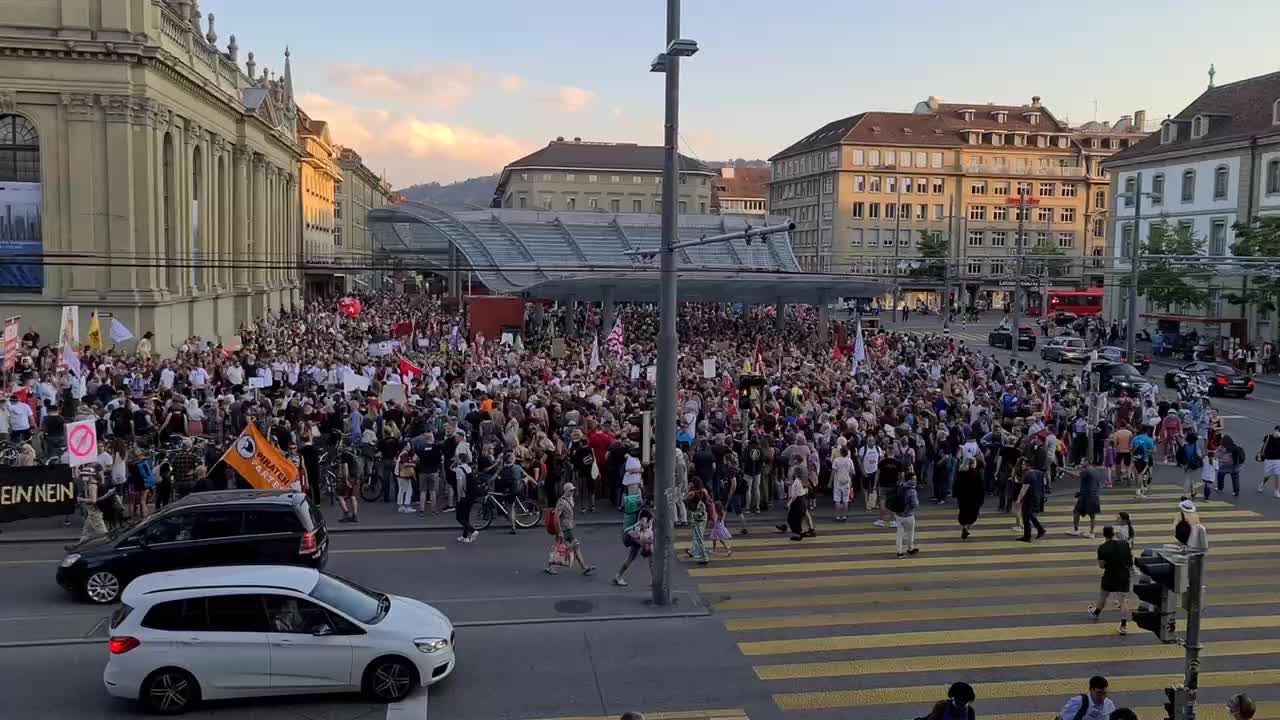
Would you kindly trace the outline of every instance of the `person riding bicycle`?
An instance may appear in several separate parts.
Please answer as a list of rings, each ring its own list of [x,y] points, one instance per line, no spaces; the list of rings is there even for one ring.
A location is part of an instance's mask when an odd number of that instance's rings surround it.
[[[509,534],[516,534],[516,517],[515,500],[526,497],[527,483],[524,469],[516,461],[515,451],[508,450],[503,455],[501,468],[497,473],[494,484],[494,492],[499,495],[507,513],[510,524]]]

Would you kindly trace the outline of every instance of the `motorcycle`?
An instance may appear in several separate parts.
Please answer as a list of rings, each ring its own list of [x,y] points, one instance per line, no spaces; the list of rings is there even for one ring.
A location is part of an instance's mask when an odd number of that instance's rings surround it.
[[[1203,400],[1209,396],[1209,385],[1204,379],[1198,376],[1191,376],[1184,374],[1179,374],[1175,379],[1175,384],[1177,388],[1180,403],[1189,403],[1195,400]]]

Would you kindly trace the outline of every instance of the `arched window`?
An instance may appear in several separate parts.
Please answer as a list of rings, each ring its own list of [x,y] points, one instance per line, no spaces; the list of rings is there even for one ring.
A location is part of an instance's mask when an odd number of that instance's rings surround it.
[[[1272,160],[1267,164],[1265,185],[1267,194],[1280,194],[1280,160]]]
[[[1187,203],[1194,201],[1195,189],[1195,180],[1196,174],[1194,170],[1190,169],[1184,171],[1182,178],[1181,197],[1182,202]]]
[[[43,250],[42,236],[39,137],[34,125],[24,116],[8,114],[0,116],[0,183],[5,183],[5,194],[0,203],[0,240],[4,245],[3,254],[40,255]],[[25,264],[0,259],[0,291],[39,292],[45,286],[41,263]]]
[[[1220,166],[1215,169],[1213,198],[1216,200],[1221,200],[1226,198],[1228,194],[1229,170],[1226,166]]]

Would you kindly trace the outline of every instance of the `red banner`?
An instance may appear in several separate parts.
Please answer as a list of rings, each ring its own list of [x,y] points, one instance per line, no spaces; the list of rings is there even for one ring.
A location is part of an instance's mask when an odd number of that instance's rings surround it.
[[[16,365],[19,345],[19,316],[6,319],[4,326],[3,344],[4,350],[4,371],[12,371]]]

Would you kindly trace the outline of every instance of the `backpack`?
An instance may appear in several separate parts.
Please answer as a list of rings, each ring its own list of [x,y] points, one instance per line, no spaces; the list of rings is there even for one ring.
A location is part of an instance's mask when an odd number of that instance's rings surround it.
[[[1238,466],[1243,465],[1246,461],[1246,454],[1242,447],[1238,445],[1234,445],[1231,451],[1231,456],[1233,464]]]
[[[908,487],[900,483],[895,489],[893,494],[887,499],[886,506],[889,511],[897,515],[900,515],[906,512],[908,500]]]
[[[1203,460],[1197,448],[1191,445],[1187,445],[1187,450],[1186,455],[1185,466],[1188,471],[1195,471],[1201,469],[1204,464]]]
[[[1081,703],[1079,708],[1071,720],[1082,720],[1089,710],[1090,706],[1089,696],[1086,694],[1081,694]],[[1065,720],[1060,716],[1056,716],[1055,720]]]

